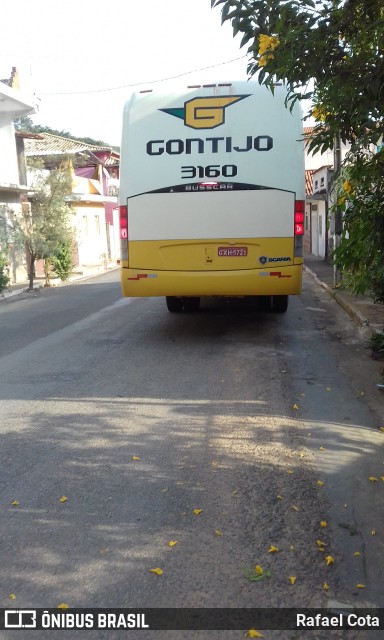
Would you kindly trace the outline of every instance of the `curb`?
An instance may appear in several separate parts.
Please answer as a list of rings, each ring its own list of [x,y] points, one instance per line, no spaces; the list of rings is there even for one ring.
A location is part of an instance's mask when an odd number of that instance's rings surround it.
[[[112,267],[88,274],[83,274],[76,276],[71,277],[66,281],[62,281],[58,279],[51,280],[51,288],[67,286],[75,282],[82,281],[80,280],[90,279],[102,274],[119,269],[119,265],[117,265]],[[30,291],[28,286],[23,287],[10,292],[4,291],[0,294],[0,302],[5,299],[11,297],[27,292],[34,293],[32,292],[40,290],[38,289],[44,288],[44,284],[40,283],[34,284],[33,290],[34,291]]]
[[[28,292],[28,286],[25,286],[25,287],[17,289],[13,291],[7,292],[6,290],[1,293],[0,296],[0,301],[14,296],[19,295],[23,293]],[[38,284],[34,286],[34,290],[38,290],[39,289],[44,285]]]
[[[327,284],[321,281],[317,275],[310,268],[303,264],[304,269],[314,280],[321,287],[342,307],[355,323],[362,327],[369,327],[369,322],[361,312],[352,304],[343,297],[340,293],[336,291]]]

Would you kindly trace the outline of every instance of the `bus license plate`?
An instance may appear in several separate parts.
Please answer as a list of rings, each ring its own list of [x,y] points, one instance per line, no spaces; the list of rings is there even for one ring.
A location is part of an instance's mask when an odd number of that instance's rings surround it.
[[[218,256],[223,257],[240,257],[247,256],[248,254],[248,248],[246,247],[219,247],[218,250]]]

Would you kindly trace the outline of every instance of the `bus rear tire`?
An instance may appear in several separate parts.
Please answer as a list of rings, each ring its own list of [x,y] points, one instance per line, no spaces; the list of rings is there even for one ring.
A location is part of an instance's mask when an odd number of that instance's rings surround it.
[[[183,302],[182,298],[177,297],[173,296],[167,296],[166,299],[166,303],[168,311],[172,313],[180,313],[183,309]]]
[[[200,297],[187,297],[183,298],[183,303],[184,311],[188,313],[193,313],[197,311],[198,311],[200,304]]]
[[[287,311],[288,305],[288,295],[281,295],[279,296],[271,296],[271,308],[272,312],[277,313],[284,313]]]

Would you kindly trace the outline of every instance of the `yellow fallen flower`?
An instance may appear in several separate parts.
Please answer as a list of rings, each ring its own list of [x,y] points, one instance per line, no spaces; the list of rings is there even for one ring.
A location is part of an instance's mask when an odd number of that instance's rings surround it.
[[[327,521],[320,521],[320,527],[325,528],[329,525],[328,524]]]
[[[247,632],[246,637],[253,638],[263,638],[264,636],[259,632],[253,629],[251,629]]]
[[[370,476],[369,479],[370,482],[377,482],[377,478],[372,476]]]
[[[333,556],[329,555],[325,557],[325,559],[327,566],[329,566],[333,564],[334,564],[334,560]]]
[[[273,545],[272,544],[268,550],[268,553],[275,553],[279,551],[278,547],[277,547]]]
[[[69,605],[65,603],[62,603],[58,605],[57,608],[60,609],[64,610],[69,608]]]
[[[174,541],[172,540],[168,542],[168,546],[172,548],[173,547],[177,544],[177,541]]]
[[[153,574],[159,575],[159,576],[163,574],[163,570],[162,569],[157,567],[158,568],[151,569],[150,572],[155,573]]]
[[[204,510],[200,509],[197,508],[193,510],[194,515],[196,515],[196,516],[200,514],[200,513]]]
[[[67,501],[69,499],[65,496],[63,496],[59,498],[59,502],[63,503]]]
[[[291,576],[290,575],[289,580],[292,585],[294,585],[297,579],[296,576]]]

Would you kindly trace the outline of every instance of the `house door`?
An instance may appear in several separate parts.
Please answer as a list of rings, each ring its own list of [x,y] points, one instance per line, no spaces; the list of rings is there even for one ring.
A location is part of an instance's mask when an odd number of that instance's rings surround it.
[[[318,213],[318,256],[325,259],[325,230],[326,232],[325,225],[326,225],[325,220],[325,213],[323,205]]]
[[[318,204],[311,204],[311,251],[314,256],[319,256],[319,223]]]

